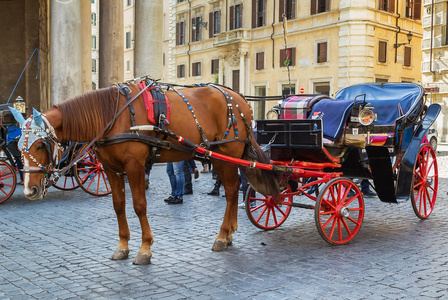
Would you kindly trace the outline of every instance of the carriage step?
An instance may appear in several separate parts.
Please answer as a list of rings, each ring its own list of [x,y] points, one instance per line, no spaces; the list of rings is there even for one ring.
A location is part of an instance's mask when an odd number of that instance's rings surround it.
[[[291,203],[292,208],[293,207],[297,207],[307,209],[313,209],[316,207],[312,205],[303,204],[299,203]]]

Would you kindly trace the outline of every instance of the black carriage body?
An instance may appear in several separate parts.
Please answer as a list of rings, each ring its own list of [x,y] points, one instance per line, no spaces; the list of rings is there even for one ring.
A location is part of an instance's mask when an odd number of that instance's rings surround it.
[[[334,162],[337,158],[341,165],[340,169],[327,170],[342,172],[346,177],[373,179],[376,190],[380,199],[385,202],[397,203],[409,199],[412,181],[412,174],[416,157],[423,139],[429,126],[433,123],[438,114],[437,108],[432,106],[430,115],[425,116],[424,90],[421,85],[409,83],[385,83],[381,84],[367,84],[351,86],[337,92],[334,99],[319,97],[319,101],[314,102],[305,119],[284,119],[284,109],[280,120],[257,120],[257,141],[261,144],[270,144],[271,152],[271,160],[276,161],[287,161]],[[339,117],[344,121],[340,124],[341,129],[328,130],[325,123],[338,113],[333,108],[337,106],[337,101],[341,101],[345,115]],[[362,125],[359,121],[359,113],[368,104],[378,117],[371,125]],[[324,101],[331,103],[326,111]],[[316,110],[316,103],[324,103]],[[405,168],[401,168],[399,164],[406,162]],[[311,119],[317,115],[318,119]],[[394,169],[393,163],[397,164]]]

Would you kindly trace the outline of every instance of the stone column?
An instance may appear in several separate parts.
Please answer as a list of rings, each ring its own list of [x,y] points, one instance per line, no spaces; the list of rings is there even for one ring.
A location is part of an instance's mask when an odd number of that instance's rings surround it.
[[[50,105],[56,104],[66,99],[73,97],[82,93],[81,50],[81,6],[79,1],[69,1],[65,2],[61,1],[51,0],[50,5]]]
[[[81,17],[82,45],[81,43],[82,51],[82,89],[82,93],[84,93],[92,90],[92,39],[91,16],[91,1],[81,1]]]
[[[109,0],[107,1],[101,1],[99,7],[99,87],[102,88],[108,87],[118,82],[122,82],[124,77],[124,43],[123,0]]]
[[[239,86],[239,92],[244,95],[245,93],[246,95],[245,87],[246,75],[245,60],[247,52],[243,51],[240,51],[239,54],[240,57],[239,58],[240,71]]]
[[[149,1],[145,0],[135,0],[135,33],[134,56],[134,74],[136,78],[145,75],[149,75],[156,79],[163,77],[163,25],[163,0],[153,0]]]

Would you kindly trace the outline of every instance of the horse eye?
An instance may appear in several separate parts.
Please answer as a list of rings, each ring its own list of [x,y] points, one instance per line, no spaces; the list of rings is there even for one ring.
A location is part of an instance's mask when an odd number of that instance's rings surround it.
[[[43,143],[37,146],[37,150],[40,150],[44,148],[45,146]]]

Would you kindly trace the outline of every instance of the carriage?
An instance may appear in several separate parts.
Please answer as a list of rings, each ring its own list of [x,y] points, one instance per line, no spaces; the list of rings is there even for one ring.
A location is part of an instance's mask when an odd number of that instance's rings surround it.
[[[323,95],[298,95],[289,97],[281,102],[279,119],[257,120],[257,142],[268,150],[273,165],[289,169],[281,175],[284,187],[279,199],[260,194],[251,189],[246,194],[246,213],[252,223],[259,228],[267,230],[277,228],[287,219],[292,207],[296,207],[314,210],[315,224],[322,238],[330,244],[345,244],[354,238],[362,225],[364,214],[364,195],[352,180],[357,179],[367,179],[372,181],[380,201],[388,203],[400,203],[411,199],[411,203],[416,216],[421,219],[426,219],[432,212],[436,201],[438,184],[438,169],[435,152],[425,138],[428,129],[433,123],[440,111],[440,105],[434,103],[428,107],[425,103],[424,88],[418,84],[408,83],[355,84],[339,90],[333,98]]]
[[[189,159],[199,155],[210,159],[224,187],[227,203],[223,221],[212,247],[213,251],[225,251],[233,242],[233,234],[237,228],[238,186],[238,166],[251,184],[251,188],[246,194],[246,211],[252,223],[263,229],[274,229],[286,220],[292,207],[314,209],[317,228],[322,237],[331,244],[344,244],[353,239],[361,227],[364,215],[364,197],[352,178],[372,179],[380,200],[389,203],[400,203],[410,199],[416,215],[422,219],[427,218],[433,210],[437,195],[438,177],[435,152],[428,143],[422,143],[429,128],[434,122],[441,108],[438,104],[426,105],[422,85],[409,83],[355,85],[340,90],[333,99],[322,95],[298,96],[294,99],[285,99],[283,109],[290,108],[296,111],[283,111],[278,120],[258,120],[257,125],[257,144],[251,125],[251,108],[242,95],[226,87],[216,84],[185,86],[161,83],[148,76],[87,93],[59,103],[42,115],[36,109],[26,121],[19,112],[12,109],[15,117],[22,127],[22,133],[19,143],[23,160],[29,164],[23,168],[28,181],[24,189],[26,197],[33,200],[45,197],[49,186],[68,171],[86,152],[81,150],[69,164],[61,169],[54,167],[55,157],[61,152],[60,141],[89,142],[84,149],[92,147],[103,165],[112,189],[112,199],[117,217],[120,240],[111,260],[128,259],[130,232],[126,218],[125,175],[132,192],[133,205],[142,229],[142,245],[134,260],[134,264],[150,264],[153,236],[148,222],[144,172],[146,166],[158,162],[174,162]],[[308,198],[312,204],[294,202],[299,198]],[[258,145],[264,145],[265,153]]]

